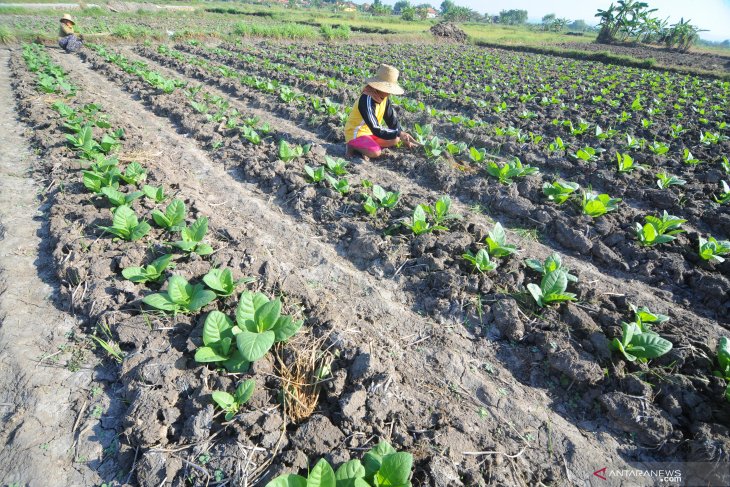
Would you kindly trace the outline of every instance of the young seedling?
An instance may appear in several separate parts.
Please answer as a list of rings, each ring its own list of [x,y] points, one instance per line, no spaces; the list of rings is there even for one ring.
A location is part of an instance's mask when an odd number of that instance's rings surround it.
[[[219,296],[222,297],[227,297],[232,295],[237,287],[242,284],[253,282],[255,278],[245,278],[234,280],[230,269],[211,269],[203,278],[203,282]]]
[[[637,237],[641,245],[646,246],[652,246],[673,241],[678,234],[685,231],[679,227],[688,220],[681,219],[669,214],[665,210],[661,217],[645,216],[645,224],[636,223],[636,231]]]
[[[325,177],[332,187],[334,189],[338,191],[342,195],[349,193],[350,189],[349,181],[345,178],[338,179],[328,174],[325,174]]]
[[[649,150],[656,155],[664,155],[670,150],[670,146],[664,143],[658,141],[654,141],[653,143],[648,146]]]
[[[497,263],[492,261],[491,260],[489,254],[486,250],[482,248],[474,255],[471,251],[467,250],[466,253],[462,254],[462,258],[471,263],[476,270],[482,273],[495,270],[497,267]]]
[[[483,149],[478,149],[474,147],[469,147],[469,156],[471,161],[475,163],[479,163],[483,161],[486,157],[486,149],[482,148]]]
[[[566,202],[580,187],[577,183],[559,180],[552,183],[546,182],[543,185],[543,192],[549,200],[553,201],[557,204],[560,205]]]
[[[100,191],[105,197],[106,195],[107,200],[113,207],[117,207],[123,205],[128,205],[143,195],[143,191],[137,191],[125,194],[110,186],[102,187]]]
[[[512,183],[514,178],[523,177],[539,172],[538,168],[527,165],[523,165],[519,159],[515,157],[514,159],[501,165],[495,161],[486,161],[486,169],[488,174],[498,179],[501,184],[508,185]]]
[[[115,167],[113,167],[103,172],[99,171],[87,170],[82,173],[82,178],[84,186],[90,191],[97,194],[101,194],[103,188],[110,187],[113,189],[117,189],[119,185],[118,181],[119,175],[119,170]]]
[[[698,159],[695,158],[689,150],[689,149],[685,148],[683,152],[683,154],[682,158],[685,163],[691,165],[696,165],[701,163],[702,161]]]
[[[719,196],[715,197],[714,199],[717,203],[721,204],[725,204],[730,202],[730,185],[726,181],[722,180],[721,183],[722,187],[722,191]]]
[[[135,283],[158,282],[163,276],[164,272],[169,266],[172,255],[170,254],[166,254],[156,259],[146,266],[140,267],[129,267],[122,270],[123,277]]]
[[[119,177],[126,183],[130,185],[137,185],[144,181],[147,177],[147,173],[145,169],[137,162],[131,162],[126,168],[124,172]]]
[[[195,253],[201,256],[205,256],[213,253],[213,248],[208,244],[203,242],[208,229],[208,217],[201,217],[188,227],[183,227],[180,232],[181,240],[171,244],[175,247],[187,253]]]
[[[622,201],[620,198],[612,198],[607,194],[597,194],[591,191],[583,192],[582,207],[584,214],[588,215],[594,218],[604,215],[608,212],[615,211],[617,208],[618,203]]]
[[[706,239],[700,236],[699,239],[699,254],[702,259],[722,263],[725,259],[721,256],[730,254],[730,241],[717,241],[714,237],[710,236]]]
[[[212,394],[212,399],[225,413],[225,420],[230,421],[238,412],[243,405],[250,400],[255,388],[255,379],[248,379],[240,384],[233,395],[230,394],[224,391],[214,391]]]
[[[173,275],[167,281],[167,291],[148,295],[143,298],[143,302],[151,307],[164,312],[170,312],[174,314],[181,313],[189,313],[196,312],[217,298],[215,293],[209,290],[206,290],[202,284],[191,284],[181,276]]]
[[[281,316],[281,303],[280,299],[270,300],[261,293],[254,294],[245,290],[241,295],[236,312],[236,320],[241,332],[236,335],[236,343],[238,349],[245,360],[252,362],[262,358],[275,343],[285,341],[295,334],[302,326],[303,320],[294,321],[291,316]]]
[[[366,199],[363,204],[363,208],[370,216],[375,216],[378,210],[382,208],[391,209],[396,206],[400,196],[400,192],[390,192],[378,185],[373,185],[372,190],[372,196],[364,195]]]
[[[669,320],[669,316],[652,312],[646,307],[638,307],[630,303],[629,306],[634,315],[634,322],[642,332],[650,331],[651,327],[650,325],[663,323]]]
[[[179,199],[174,199],[166,208],[164,213],[158,209],[153,210],[151,215],[157,225],[162,228],[172,232],[180,231],[185,227],[186,207],[183,201]]]
[[[371,486],[394,487],[408,487],[412,484],[409,480],[413,463],[413,456],[406,452],[397,452],[388,442],[382,442],[367,452],[362,460],[351,460],[341,465],[335,472],[325,459],[320,459],[310,471],[307,478],[294,474],[284,474],[269,482],[265,487],[364,487]]]
[[[586,146],[580,149],[571,155],[576,159],[586,162],[598,161],[598,155],[604,150],[595,148],[588,146]]]
[[[488,247],[488,254],[492,257],[505,257],[517,252],[517,246],[506,244],[506,234],[503,228],[499,222],[496,222],[492,230],[488,232],[488,237],[485,239]]]
[[[319,183],[325,179],[325,167],[321,166],[316,169],[314,169],[308,165],[304,165],[304,169],[306,174],[312,183]]]
[[[93,159],[94,155],[100,151],[99,145],[93,138],[93,128],[89,125],[82,127],[78,133],[74,135],[68,134],[66,135],[66,139],[73,150],[81,153],[81,157],[88,159]]]
[[[347,174],[347,170],[346,168],[349,163],[346,160],[338,158],[332,158],[328,156],[325,156],[325,165],[326,171],[336,177],[343,176]]]
[[[532,283],[527,284],[527,289],[540,307],[544,307],[553,303],[559,303],[567,301],[573,301],[577,298],[575,294],[566,292],[568,280],[567,272],[558,268],[557,270],[546,272],[543,275],[540,285]]]
[[[578,280],[577,276],[571,274],[569,269],[563,266],[561,256],[556,253],[552,253],[543,263],[536,259],[526,259],[525,264],[532,269],[541,274],[545,275],[548,273],[563,270],[566,274],[568,281],[577,282]]]
[[[279,157],[282,161],[286,163],[303,156],[308,153],[311,148],[310,144],[303,146],[295,145],[291,145],[282,138],[279,143],[278,152]]]
[[[460,219],[463,217],[459,214],[453,213],[450,212],[451,200],[449,196],[444,195],[437,200],[433,206],[427,205],[422,205],[424,210],[431,218],[435,226],[439,227],[449,220]]]
[[[637,164],[635,164],[634,159],[627,153],[623,154],[617,153],[618,168],[618,172],[623,173],[630,173],[635,169],[642,167]]]
[[[239,373],[246,372],[249,368],[250,362],[244,358],[235,345],[236,335],[242,331],[227,315],[215,310],[209,313],[205,321],[202,334],[203,346],[197,348],[195,355],[195,361],[201,363],[214,363],[223,367],[230,372]]]
[[[561,137],[556,137],[555,140],[548,145],[548,152],[552,153],[553,152],[563,152],[567,149]]]
[[[424,209],[423,205],[418,205],[414,210],[412,217],[403,220],[403,225],[411,230],[415,236],[438,230],[447,232],[448,228],[444,226],[432,226],[427,220],[427,215]]]
[[[620,352],[626,360],[633,362],[633,361],[646,362],[650,359],[659,357],[669,352],[673,346],[671,342],[661,337],[654,332],[648,331],[642,332],[636,323],[624,323],[622,325],[622,334],[621,338],[614,338],[610,344],[611,350]]]
[[[149,185],[144,185],[142,189],[145,196],[150,199],[156,203],[162,203],[167,198],[164,192],[164,188],[162,186],[158,187],[154,187]]]
[[[684,180],[678,177],[673,175],[669,175],[665,172],[661,172],[656,174],[657,178],[657,186],[661,189],[665,189],[671,186],[675,185],[682,186],[686,184],[686,180]]]
[[[725,396],[726,400],[730,401],[730,338],[722,336],[719,340],[716,351],[719,369],[714,371],[713,370],[713,375],[724,379],[727,385],[725,392]]]
[[[139,222],[137,217],[133,210],[128,205],[122,205],[115,208],[113,212],[112,226],[108,227],[100,226],[99,228],[114,235],[118,238],[129,241],[135,241],[144,237],[151,229],[150,225],[145,221]]]

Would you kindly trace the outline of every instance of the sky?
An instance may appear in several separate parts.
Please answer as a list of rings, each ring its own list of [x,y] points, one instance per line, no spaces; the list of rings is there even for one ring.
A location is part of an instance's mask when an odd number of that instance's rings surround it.
[[[704,39],[715,41],[730,39],[730,0],[648,0],[650,7],[659,9],[654,15],[662,19],[669,17],[670,24],[676,22],[682,17],[686,20],[691,18],[692,24],[708,30],[699,35]],[[539,22],[542,17],[549,13],[554,13],[559,17],[568,18],[572,20],[581,19],[593,25],[597,20],[594,16],[598,9],[606,9],[610,4],[612,0],[553,0],[549,1],[539,0],[455,0],[455,4],[469,7],[481,13],[498,14],[500,10],[519,9],[527,10],[531,22]],[[428,2],[439,8],[441,0],[432,0]],[[393,4],[395,0],[382,0],[386,3]],[[420,3],[420,0],[411,0],[412,4]],[[361,0],[357,3],[366,3],[366,0]],[[373,0],[367,0],[368,4]]]

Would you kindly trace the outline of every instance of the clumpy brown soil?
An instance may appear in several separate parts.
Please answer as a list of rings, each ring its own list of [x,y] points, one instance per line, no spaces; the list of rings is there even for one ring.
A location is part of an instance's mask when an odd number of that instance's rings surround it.
[[[84,190],[78,174],[83,164],[64,144],[65,131],[49,97],[38,96],[33,77],[15,52],[10,66],[19,115],[30,130],[27,138],[42,156],[33,177],[56,182],[47,192],[49,270],[55,274],[60,302],[84,320],[78,331],[92,332],[98,323],[108,325],[125,358],[118,365],[103,354],[85,365],[99,374],[103,389],[118,394],[103,417],[119,439],[114,471],[99,473],[104,482],[144,485],[262,484],[284,471],[301,471],[322,456],[337,464],[360,455],[382,438],[415,455],[414,485],[568,485],[589,483],[594,470],[668,460],[727,461],[729,424],[722,380],[711,376],[714,345],[727,323],[727,266],[701,267],[684,250],[697,235],[681,237],[680,245],[660,256],[620,237],[639,215],[638,206],[659,197],[594,165],[585,170],[520,146],[502,147],[549,171],[624,194],[631,204],[623,216],[608,216],[595,225],[573,209],[556,210],[541,200],[539,175],[508,187],[496,184],[479,169],[452,161],[436,164],[415,153],[397,152],[380,161],[351,163],[348,177],[353,188],[366,179],[401,192],[401,204],[378,220],[363,215],[358,194],[341,195],[327,186],[309,184],[303,175],[304,165],[319,166],[327,155],[342,155],[333,119],[310,120],[302,109],[184,63],[168,60],[143,47],[125,55],[143,58],[163,75],[205,81],[208,94],[224,97],[243,114],[266,117],[275,130],[260,146],[251,145],[191,108],[181,89],[166,95],[87,50],[79,57],[52,54],[81,91],[69,104],[100,103],[115,127],[125,128],[121,158],[139,160],[149,171],[148,181],[185,200],[191,219],[210,217],[209,242],[217,251],[209,258],[175,256],[175,273],[197,282],[212,266],[227,266],[237,275],[258,278],[248,287],[283,297],[286,311],[307,319],[301,335],[242,375],[227,374],[193,361],[206,313],[216,309],[232,315],[237,298],[219,299],[197,315],[162,316],[142,311],[141,298],[161,287],[138,285],[120,279],[120,269],[150,261],[171,237],[156,227],[143,243],[118,243],[97,228],[110,222],[108,204]],[[610,354],[607,344],[628,318],[628,303],[646,305],[673,318],[657,329],[675,344],[671,353],[648,366],[628,363]],[[331,368],[312,415],[295,422],[285,414],[278,399],[284,384],[275,357],[289,364],[297,352],[326,351]],[[579,279],[577,303],[539,311],[520,289],[540,278],[521,264],[521,258],[544,258],[556,248]],[[539,242],[510,230],[507,238],[521,249],[520,257],[501,260],[498,273],[475,274],[459,255],[478,248],[496,219],[509,228],[535,228],[544,238]],[[463,219],[449,223],[450,232],[413,236],[389,225],[446,192]],[[258,386],[251,402],[228,423],[209,398],[214,390],[232,390],[240,379],[254,377]],[[697,207],[670,197],[663,204],[672,211],[696,212],[694,225],[725,232],[728,214],[706,214]],[[277,139],[316,144],[304,158],[286,163],[278,159]],[[147,218],[155,206],[148,200],[135,200],[134,210]],[[92,469],[106,457],[97,452],[85,468]],[[705,177],[687,191],[703,192],[709,176]]]
[[[430,28],[430,32],[437,37],[450,40],[457,42],[465,42],[467,38],[467,34],[455,24],[451,22],[440,22]]]

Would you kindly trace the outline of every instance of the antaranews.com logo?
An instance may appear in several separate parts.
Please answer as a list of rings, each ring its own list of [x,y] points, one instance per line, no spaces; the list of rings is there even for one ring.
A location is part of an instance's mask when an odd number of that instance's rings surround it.
[[[667,470],[663,469],[655,470],[631,469],[611,469],[604,467],[592,473],[594,476],[604,480],[609,480],[609,478],[621,479],[626,480],[642,478],[666,485],[682,485],[682,470]]]
[[[666,463],[643,463],[632,465],[623,464],[619,467],[603,466],[591,473],[592,484],[597,486],[604,485],[608,486],[619,485],[650,485],[691,487],[695,486],[710,487],[725,487],[730,486],[730,463],[725,462],[709,463],[685,462],[670,462]]]

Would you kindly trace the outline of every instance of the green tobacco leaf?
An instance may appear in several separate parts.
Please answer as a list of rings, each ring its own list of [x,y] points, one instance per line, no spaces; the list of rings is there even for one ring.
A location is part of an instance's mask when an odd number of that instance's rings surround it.
[[[240,384],[237,388],[235,394],[235,398],[239,405],[243,405],[249,401],[254,391],[255,387],[255,379],[248,379]]]
[[[212,394],[212,399],[224,410],[229,410],[233,408],[236,404],[235,398],[230,394],[226,392],[222,391],[214,391]]]
[[[375,477],[376,484],[380,487],[402,487],[407,486],[413,462],[413,456],[409,453],[401,452],[385,455],[382,459],[381,466]]]
[[[211,302],[216,299],[216,295],[213,291],[205,290],[201,284],[196,284],[192,289],[189,303],[187,307],[189,311],[197,311]]]
[[[360,460],[354,459],[342,464],[337,470],[335,475],[337,482],[337,486],[340,487],[340,481],[352,479],[364,478],[366,474],[365,469]]]
[[[541,288],[537,284],[533,283],[528,283],[527,288],[530,293],[533,297],[538,305],[542,307],[543,306],[543,302],[542,298],[543,296]]]
[[[167,293],[172,301],[179,304],[187,304],[190,300],[192,291],[192,287],[183,277],[176,275],[172,275],[168,281],[168,289]]]
[[[541,284],[541,289],[543,296],[554,294],[558,294],[564,292],[567,287],[567,278],[566,273],[560,270],[554,270],[556,271],[549,272],[543,276]]]
[[[171,311],[173,312],[179,310],[179,305],[174,302],[169,298],[167,294],[160,293],[156,293],[144,297],[142,302],[154,308],[164,311]]]
[[[669,352],[674,345],[669,341],[652,332],[645,332],[633,336],[631,340],[632,347],[630,349],[631,353],[640,358],[649,359],[656,358]]]
[[[301,476],[294,474],[285,474],[287,475],[282,475],[273,480],[268,483],[265,487],[308,487],[307,479]]]
[[[306,485],[308,487],[336,487],[336,481],[335,474],[332,468],[325,459],[320,459],[315,465],[309,473]]]
[[[362,461],[366,471],[366,479],[371,480],[377,471],[381,468],[381,464],[384,456],[395,453],[396,451],[388,442],[383,441],[377,445],[365,454]]]
[[[275,334],[271,331],[265,331],[261,333],[252,332],[245,330],[235,336],[238,349],[243,357],[247,360],[251,362],[255,361],[261,358],[267,353],[274,343],[275,339]]]
[[[203,363],[210,363],[226,361],[228,357],[218,354],[213,348],[209,347],[198,347],[196,351],[194,358],[196,362]]]
[[[249,291],[244,291],[240,297],[236,312],[236,320],[238,324],[242,329],[246,328],[250,331],[255,331],[254,319],[255,311],[269,301],[267,297],[262,293],[252,293]]]
[[[730,377],[730,338],[722,336],[718,342],[717,351],[718,362],[721,370],[725,375],[725,377]]]
[[[231,319],[223,313],[216,310],[209,313],[205,321],[202,338],[205,345],[212,345],[217,343],[226,337],[233,338],[232,327],[233,329],[233,323]]]
[[[281,305],[281,301],[277,299],[269,302],[256,309],[254,316],[254,322],[257,330],[262,331],[270,330],[276,323],[280,315]]]
[[[280,316],[271,331],[275,332],[275,342],[281,342],[287,340],[299,330],[303,324],[303,320],[293,321],[292,317],[288,316]]]

